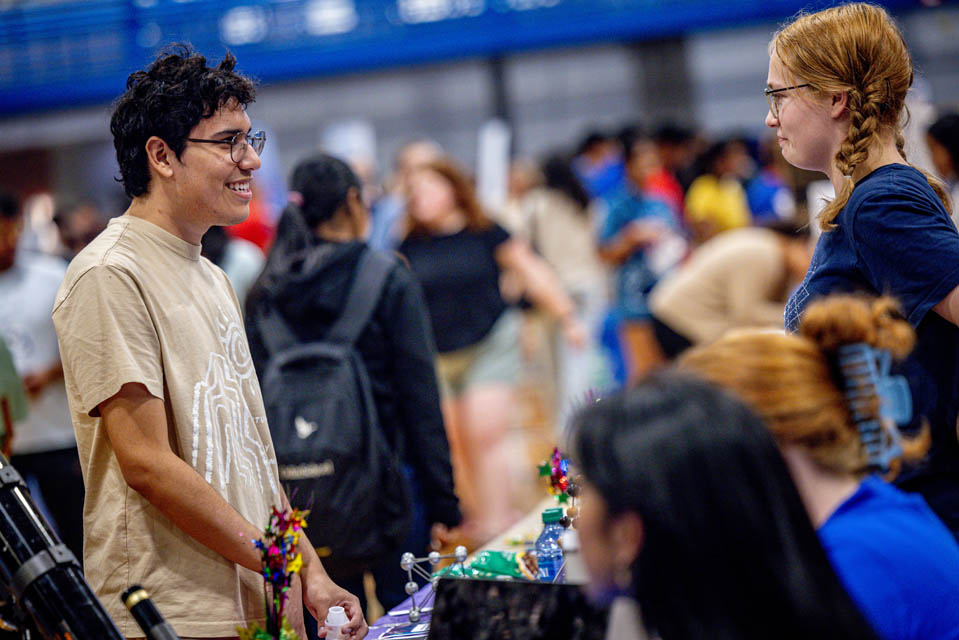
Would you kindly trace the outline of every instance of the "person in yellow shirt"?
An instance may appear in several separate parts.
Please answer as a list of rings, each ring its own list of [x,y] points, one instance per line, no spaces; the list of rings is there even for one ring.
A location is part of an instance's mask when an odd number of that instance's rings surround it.
[[[746,194],[739,180],[748,170],[751,161],[743,141],[727,139],[713,144],[699,160],[705,171],[692,182],[686,196],[686,218],[693,231],[696,241],[701,244],[718,233],[732,229],[747,226],[752,222]]]

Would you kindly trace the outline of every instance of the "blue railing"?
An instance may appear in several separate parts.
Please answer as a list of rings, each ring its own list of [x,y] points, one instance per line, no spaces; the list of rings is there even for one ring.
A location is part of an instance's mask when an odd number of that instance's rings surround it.
[[[485,0],[89,0],[51,4],[23,2],[0,12],[0,117],[25,112],[107,102],[121,93],[128,73],[147,64],[161,47],[171,42],[188,41],[209,57],[219,58],[227,47],[237,55],[241,71],[269,82],[450,59],[508,53],[526,49],[602,41],[635,40],[672,35],[689,30],[785,17],[804,7],[824,5],[794,0]],[[894,10],[918,5],[917,0],[884,2]]]

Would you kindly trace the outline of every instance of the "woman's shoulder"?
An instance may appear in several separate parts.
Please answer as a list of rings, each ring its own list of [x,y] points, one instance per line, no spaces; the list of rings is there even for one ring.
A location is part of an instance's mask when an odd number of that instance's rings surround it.
[[[920,496],[907,493],[875,477],[870,477],[863,481],[856,493],[840,506],[820,529],[823,544],[833,554],[851,563],[878,562],[901,579],[916,573],[926,574],[930,571],[954,576],[945,580],[952,582],[959,596],[959,547],[953,537]]]
[[[945,211],[944,206],[924,174],[913,166],[900,164],[893,164],[880,167],[860,180],[856,185],[845,208],[845,212],[854,214],[862,210],[887,210],[891,212],[911,210],[920,211]]]

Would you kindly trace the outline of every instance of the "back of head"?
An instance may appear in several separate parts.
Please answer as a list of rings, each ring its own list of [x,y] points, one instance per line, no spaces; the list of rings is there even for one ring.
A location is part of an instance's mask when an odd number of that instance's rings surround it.
[[[581,411],[574,420],[577,463],[607,503],[611,516],[635,511],[642,521],[644,541],[633,569],[633,585],[646,622],[664,638],[871,637],[833,573],[776,446],[760,419],[740,402],[707,383],[670,373],[650,376],[634,390],[607,398]]]
[[[255,99],[254,83],[233,71],[237,60],[228,52],[216,67],[207,66],[206,58],[184,45],[176,45],[161,55],[145,70],[135,72],[128,77],[125,92],[115,103],[110,125],[124,189],[131,199],[148,193],[150,180],[145,145],[149,137],[156,136],[165,141],[178,158],[184,149],[189,132],[204,118],[208,118],[223,106],[245,107]]]
[[[911,351],[916,337],[891,298],[873,299],[855,296],[832,296],[811,304],[803,316],[799,335],[787,335],[767,331],[747,330],[732,332],[711,344],[691,349],[680,358],[679,367],[703,377],[734,393],[761,415],[779,443],[802,447],[821,468],[839,473],[859,475],[869,470],[867,455],[850,411],[837,361],[839,347],[860,343],[887,350],[895,357],[903,357]],[[906,458],[920,457],[925,447],[921,440],[906,445]],[[870,417],[878,417],[878,405],[868,411]]]
[[[542,170],[546,187],[562,192],[579,206],[580,210],[586,211],[590,203],[589,195],[574,171],[568,158],[559,154],[555,154],[548,157],[543,163]]]
[[[906,113],[905,99],[914,77],[912,59],[899,28],[885,9],[869,3],[849,3],[798,17],[775,34],[769,46],[770,55],[775,55],[794,84],[809,83],[813,90],[824,93],[847,93],[850,122],[848,132],[835,158],[835,165],[846,178],[839,194],[822,212],[819,223],[824,230],[832,228],[832,221],[846,203],[854,187],[852,176],[855,169],[866,161],[872,148],[876,147],[882,134],[894,134],[900,153],[905,160],[904,139],[901,131]],[[949,198],[940,182],[927,175],[931,185],[945,203]]]
[[[928,135],[937,141],[948,153],[953,177],[959,177],[959,113],[948,113],[939,117],[928,129]]]
[[[350,189],[361,190],[360,180],[346,162],[329,154],[320,153],[309,157],[298,164],[294,169],[290,182],[291,190],[298,194],[299,207],[303,218],[311,230],[320,224],[333,218],[337,211],[346,204]]]

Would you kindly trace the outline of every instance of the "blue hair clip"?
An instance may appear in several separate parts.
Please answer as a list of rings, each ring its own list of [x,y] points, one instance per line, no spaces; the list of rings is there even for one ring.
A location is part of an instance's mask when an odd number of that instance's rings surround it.
[[[860,438],[867,453],[869,465],[884,472],[889,470],[891,463],[902,455],[901,437],[897,428],[884,428],[870,410],[878,397],[879,418],[888,420],[897,425],[908,423],[913,416],[912,397],[907,381],[901,375],[890,376],[891,354],[886,350],[875,348],[865,343],[857,343],[839,347],[839,365],[845,382],[845,394],[853,417],[858,427]]]

